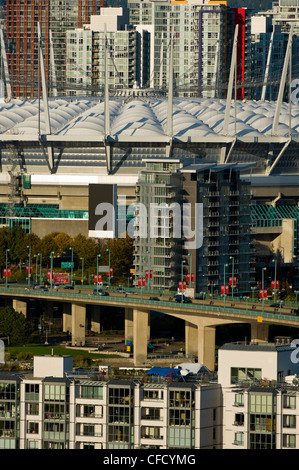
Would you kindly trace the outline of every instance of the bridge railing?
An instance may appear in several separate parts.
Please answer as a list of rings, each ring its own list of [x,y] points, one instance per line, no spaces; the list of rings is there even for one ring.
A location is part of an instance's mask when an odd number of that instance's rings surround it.
[[[32,289],[1,288],[0,289],[0,293],[15,294],[25,294],[31,297],[43,295],[44,297],[67,298],[81,300],[92,300],[115,301],[127,304],[136,304],[136,306],[150,306],[152,310],[159,310],[159,307],[181,308],[185,310],[207,311],[207,307],[212,313],[228,313],[233,315],[259,317],[283,320],[291,320],[299,323],[299,317],[291,314],[285,314],[262,311],[262,305],[260,305],[260,310],[251,310],[248,305],[249,304],[244,305],[244,309],[240,309],[226,306],[219,306],[204,304],[184,303],[167,300],[154,301],[149,299],[133,298],[135,297],[117,296],[109,295],[109,297],[104,297],[92,294],[71,292],[67,291],[61,292],[53,290],[54,291],[40,291]]]

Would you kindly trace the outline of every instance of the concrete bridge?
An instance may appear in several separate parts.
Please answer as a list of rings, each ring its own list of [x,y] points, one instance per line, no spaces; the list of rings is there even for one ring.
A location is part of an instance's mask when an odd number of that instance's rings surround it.
[[[176,303],[167,296],[167,300],[154,301],[140,296],[118,294],[110,292],[110,296],[98,296],[84,292],[76,293],[67,290],[49,292],[13,287],[0,288],[0,298],[5,298],[17,311],[27,315],[27,303],[29,299],[33,299],[43,301],[50,312],[56,302],[63,303],[63,331],[70,331],[72,335],[72,344],[85,344],[86,309],[89,304],[91,311],[91,323],[93,331],[100,332],[100,318],[101,308],[107,306],[124,308],[125,314],[125,340],[132,340],[134,361],[136,366],[146,361],[148,340],[150,336],[150,311],[157,311],[181,319],[185,321],[185,353],[197,356],[199,362],[204,363],[210,370],[214,370],[215,362],[215,326],[236,323],[251,324],[251,339],[259,341],[268,341],[269,326],[275,324],[299,328],[299,316],[295,316],[290,308],[285,307],[274,313],[273,308],[257,303],[253,304],[243,301],[232,302],[227,299],[225,306],[222,300],[195,300],[191,303]]]

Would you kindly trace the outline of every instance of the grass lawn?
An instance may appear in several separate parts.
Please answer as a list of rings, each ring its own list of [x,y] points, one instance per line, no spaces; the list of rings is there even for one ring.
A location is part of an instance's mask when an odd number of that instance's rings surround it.
[[[10,354],[13,359],[20,353],[31,353],[34,355],[52,355],[52,352],[54,356],[61,355],[70,355],[74,357],[78,356],[95,359],[98,359],[110,357],[120,357],[117,355],[108,355],[97,353],[90,353],[84,350],[65,348],[57,346],[46,345],[36,344],[30,344],[22,346],[6,346],[4,351]]]

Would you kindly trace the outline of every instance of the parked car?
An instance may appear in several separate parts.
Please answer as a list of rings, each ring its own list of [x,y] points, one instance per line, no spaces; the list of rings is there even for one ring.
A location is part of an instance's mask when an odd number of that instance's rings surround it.
[[[150,297],[150,299],[148,300],[155,301],[159,301],[161,300],[157,297]]]
[[[74,290],[74,286],[70,285],[64,285],[64,289],[69,289]]]
[[[120,287],[118,288],[117,289],[116,287],[115,292],[120,293],[125,293],[126,292],[125,289],[124,289]]]
[[[275,308],[279,308],[280,307],[280,303],[274,303],[270,305],[271,307]]]
[[[183,303],[192,303],[191,299],[189,297],[183,296]],[[177,294],[176,296],[175,294],[175,301],[178,302],[182,302],[182,298],[181,294]]]
[[[100,289],[99,290],[95,289],[93,291],[93,295],[108,296],[109,296],[109,293]]]

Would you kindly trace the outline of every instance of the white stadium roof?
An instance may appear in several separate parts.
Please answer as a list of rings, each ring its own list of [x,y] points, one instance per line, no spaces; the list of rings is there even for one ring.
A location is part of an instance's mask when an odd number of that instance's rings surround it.
[[[299,141],[299,105],[292,105],[290,115],[290,107],[288,103],[282,103],[276,135],[273,135],[273,125],[276,107],[276,102],[258,101],[238,101],[236,107],[232,101],[227,135],[223,133],[226,108],[226,100],[191,98],[174,98],[173,103],[173,140],[179,142],[228,142],[235,139],[246,142],[268,142],[272,141],[285,142],[291,134],[292,140]],[[159,98],[150,98],[140,99],[132,97],[129,101],[122,98],[109,98],[110,128],[108,134],[111,141],[153,142],[170,141],[167,132],[167,99]],[[51,134],[46,139],[61,141],[65,140],[77,142],[84,141],[102,141],[105,137],[104,101],[98,98],[85,98],[69,98],[49,99],[49,107]],[[43,101],[13,99],[8,102],[2,101],[0,105],[0,140],[36,140],[40,128],[40,134],[46,134],[45,115],[43,111]]]

